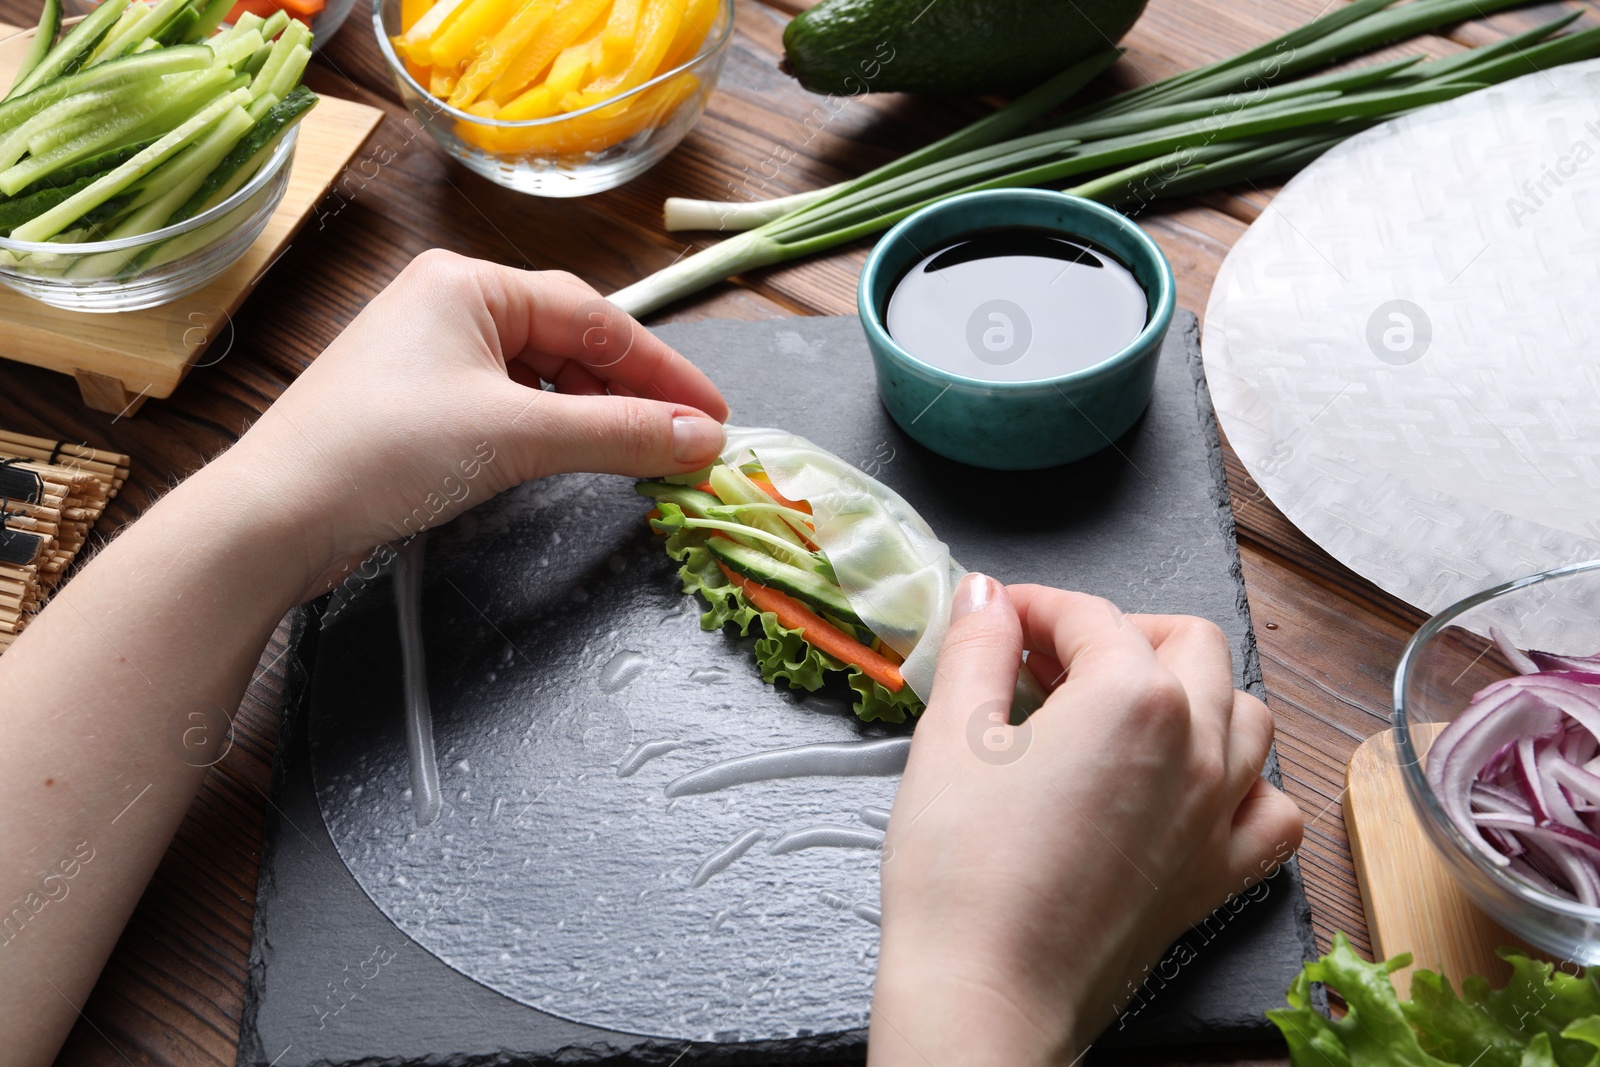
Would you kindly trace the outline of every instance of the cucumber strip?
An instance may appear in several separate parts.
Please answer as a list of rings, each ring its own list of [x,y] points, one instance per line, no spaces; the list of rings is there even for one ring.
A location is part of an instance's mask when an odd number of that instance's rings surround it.
[[[259,121],[263,118],[280,102],[280,98],[274,94],[269,92],[253,100],[247,109],[252,121]]]
[[[157,190],[156,195],[141,203],[142,196],[135,199],[131,210],[106,235],[109,240],[134,236],[161,228],[172,213],[193,194],[209,172],[251,127],[252,123],[242,107],[236,106],[221,117],[202,137],[153,172],[146,190]],[[92,278],[113,276],[132,260],[145,253],[143,247],[86,257],[67,272],[69,276]]]
[[[119,28],[101,53],[106,61],[127,53],[143,41],[154,36],[186,7],[190,0],[157,0],[156,4],[147,11],[140,19],[125,27]]]
[[[272,52],[272,47],[270,43],[257,49],[239,69],[253,77],[257,76]]]
[[[675,504],[688,515],[701,518],[713,517],[709,509],[724,506],[717,497],[688,486],[664,482],[644,481],[636,484],[635,492],[656,500]]]
[[[288,60],[296,45],[301,43],[301,36],[308,36],[302,24],[293,21],[274,41],[272,53],[256,76],[253,92],[260,95],[270,91],[278,73]]]
[[[41,62],[14,85],[7,97],[7,102],[74,71],[117,22],[129,4],[129,0],[104,0],[57,44],[53,46]]]
[[[144,140],[107,150],[77,163],[64,166],[37,182],[33,183],[19,191],[17,198],[29,196],[44,190],[75,184],[86,178],[94,178],[116,167],[153,142],[154,138]],[[8,203],[10,200],[0,200],[0,204]]]
[[[8,232],[14,227],[60,203],[94,181],[98,175],[84,175],[68,184],[57,187],[46,187],[29,195],[10,199],[0,203],[0,231]]]
[[[16,241],[39,242],[46,241],[77,221],[84,214],[122,192],[192,141],[234,106],[246,104],[251,99],[247,90],[237,89],[222,96],[180,126],[67,200],[13,230],[11,237]]]
[[[171,225],[193,216],[223,200],[245,182],[266,160],[281,138],[317,101],[316,95],[302,85],[290,93],[280,102],[267,111],[224,159],[207,176],[206,180],[166,223]]]
[[[137,183],[137,194],[132,203],[133,207],[139,208],[168,195],[173,185],[179,182],[187,172],[186,168],[196,159],[205,162],[192,164],[202,167],[191,188],[182,197],[178,197],[167,214],[183,203],[240,138],[249,130],[253,123],[248,113],[243,113],[244,126],[236,130],[231,130],[240,120],[229,111],[214,125],[190,145]],[[226,141],[226,148],[216,151],[215,158],[209,158],[211,149],[222,141]],[[164,215],[162,221],[149,228],[154,229],[166,224]],[[228,87],[229,92],[244,87],[236,84]],[[203,150],[205,154],[195,155]]]
[[[144,16],[149,6],[141,0],[134,0],[125,9],[119,19],[101,39],[91,51],[82,66],[93,66],[106,58],[105,52],[108,45],[125,29]]]
[[[267,94],[283,99],[299,83],[309,62],[311,50],[308,46],[301,44],[292,49],[289,56],[273,78]]]
[[[27,149],[30,156],[39,156],[51,151],[59,146],[96,130],[103,130],[106,124],[103,116],[90,114],[77,116],[52,127],[34,134],[28,138]]]
[[[260,30],[264,39],[270,41],[274,39],[287,28],[291,20],[288,12],[282,9],[278,9],[266,19]]]
[[[102,91],[74,95],[59,101],[0,137],[0,169],[9,168],[30,151],[30,144],[33,140],[60,128],[63,124],[82,117],[86,113],[109,107],[114,104],[117,94],[111,91]]]
[[[0,133],[13,129],[55,102],[77,93],[151,81],[165,75],[201,70],[213,65],[213,53],[201,44],[163,49],[155,53],[130,57],[97,65],[58,79],[20,95],[8,96],[0,105]],[[117,0],[103,0],[108,4]]]
[[[724,538],[712,537],[704,542],[711,554],[731,569],[760,584],[780,590],[806,603],[813,608],[825,611],[854,626],[865,626],[841,589],[814,574],[780,561],[764,552]]]
[[[208,247],[235,231],[252,207],[254,200],[235,208],[216,220],[154,246],[132,263],[122,274],[123,278],[131,277],[143,270],[168,263]]]
[[[720,464],[711,468],[709,479],[717,496],[726,504],[770,503],[772,498],[742,471],[736,468]],[[793,545],[799,553],[809,553],[800,537],[790,524],[777,516],[757,513],[744,520],[749,525],[774,535]]]
[[[100,153],[128,143],[160,137],[178,126],[219,94],[239,87],[248,76],[233,74],[229,67],[216,67],[201,73],[168,97],[144,101],[110,121],[94,125],[80,132],[66,131],[71,138],[57,147],[23,159],[0,173],[0,193],[13,196],[27,186],[46,177],[59,168],[91,158]]]
[[[213,46],[239,33],[247,32],[251,29],[259,29],[265,24],[266,20],[252,12],[247,11],[232,25],[207,43]]]
[[[194,42],[203,40],[217,31],[233,6],[234,0],[204,0],[203,5],[198,8],[199,16],[197,21],[190,29],[188,40]]]
[[[165,46],[180,43],[187,39],[200,17],[200,12],[192,7],[186,7],[175,16],[171,21],[154,39],[158,44]]]
[[[266,43],[259,31],[252,29],[234,36],[220,45],[212,46],[218,62],[236,68],[241,67],[254,53]]]
[[[62,10],[60,0],[46,0],[32,42],[19,67],[12,84],[16,86],[34,69],[42,62],[53,47],[61,25]]]

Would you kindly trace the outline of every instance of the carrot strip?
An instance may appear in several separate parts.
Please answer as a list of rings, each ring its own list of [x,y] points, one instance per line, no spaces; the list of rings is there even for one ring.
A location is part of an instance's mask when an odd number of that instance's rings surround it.
[[[799,630],[804,638],[820,651],[846,663],[856,666],[891,692],[897,692],[904,687],[905,681],[898,667],[883,656],[845,634],[796,599],[778,590],[754,582],[719,562],[719,567],[730,580],[742,590],[748,600],[761,611],[774,614],[779,624],[788,629]]]

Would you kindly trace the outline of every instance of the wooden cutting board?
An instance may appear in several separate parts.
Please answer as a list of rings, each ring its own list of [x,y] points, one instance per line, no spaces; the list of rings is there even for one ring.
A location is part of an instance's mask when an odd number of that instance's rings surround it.
[[[1397,758],[1391,729],[1372,736],[1357,749],[1348,767],[1344,811],[1351,851],[1362,893],[1374,959],[1411,952],[1415,963],[1392,976],[1401,997],[1408,996],[1411,972],[1418,967],[1443,973],[1459,991],[1461,978],[1477,973],[1499,986],[1509,978],[1511,968],[1495,954],[1498,947],[1514,947],[1532,955],[1543,956],[1499,925],[1473,903],[1453,879],[1413,809]],[[1424,753],[1440,725],[1422,724],[1412,729]]]
[[[52,307],[0,286],[0,327],[6,336],[0,355],[75,376],[87,407],[119,415],[133,415],[147,399],[168,397],[215,339],[229,339],[228,319],[290,242],[315,205],[378,124],[384,113],[367,105],[326,96],[302,121],[287,190],[260,236],[237,262],[205,288],[157,308],[112,314],[73,312]],[[23,49],[5,39],[21,31],[0,22],[0,84],[10,84]]]

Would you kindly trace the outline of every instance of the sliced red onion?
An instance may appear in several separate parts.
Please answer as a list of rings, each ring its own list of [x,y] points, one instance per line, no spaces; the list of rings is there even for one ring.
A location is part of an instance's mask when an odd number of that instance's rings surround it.
[[[1525,653],[1506,637],[1504,632],[1495,627],[1491,627],[1489,633],[1493,642],[1514,670],[1523,675],[1536,673],[1540,669],[1529,655]]]
[[[1551,806],[1546,794],[1546,786],[1539,773],[1533,738],[1523,736],[1516,745],[1515,779],[1519,789],[1527,801],[1534,822],[1546,822],[1551,816]]]
[[[1512,858],[1510,865],[1511,870],[1526,881],[1545,892],[1562,897],[1568,897],[1572,895],[1567,890],[1560,888],[1540,871],[1525,860],[1520,858]]]
[[[1600,805],[1600,776],[1593,773],[1584,767],[1578,766],[1564,759],[1553,761],[1550,768],[1551,774],[1560,784],[1591,803]]]
[[[1522,674],[1490,684],[1476,693],[1462,714],[1439,734],[1427,759],[1427,777],[1450,819],[1489,859],[1541,891],[1600,907],[1600,657],[1564,657],[1519,650],[1497,631],[1490,632],[1507,661]]]
[[[1552,735],[1563,726],[1560,713],[1552,704],[1531,693],[1513,688],[1473,704],[1438,735],[1428,760],[1426,777],[1455,826],[1499,865],[1507,865],[1507,858],[1489,845],[1478,830],[1470,808],[1470,789],[1488,759],[1504,745],[1527,737],[1541,739]]]
[[[1537,671],[1600,671],[1600,656],[1576,657],[1556,654],[1535,650],[1528,650],[1525,654],[1527,659]],[[1528,670],[1521,673],[1534,673]]]

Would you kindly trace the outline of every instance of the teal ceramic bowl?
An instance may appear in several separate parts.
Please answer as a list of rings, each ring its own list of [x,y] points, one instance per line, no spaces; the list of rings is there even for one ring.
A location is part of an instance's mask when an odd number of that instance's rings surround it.
[[[858,283],[858,308],[876,369],[880,397],[891,416],[908,435],[938,454],[975,466],[999,470],[1041,469],[1074,461],[1105,448],[1133,425],[1148,404],[1160,350],[1175,308],[1175,284],[1170,266],[1154,241],[1123,214],[1091,201],[1057,192],[1038,190],[989,190],[955,196],[918,211],[891,229],[871,251]],[[1147,296],[1146,327],[1125,348],[1101,362],[1062,376],[1021,381],[989,381],[945,371],[913,356],[892,339],[885,326],[886,308],[894,287],[906,273],[932,251],[980,231],[1022,226],[1046,230],[1099,247],[1128,267]]]

